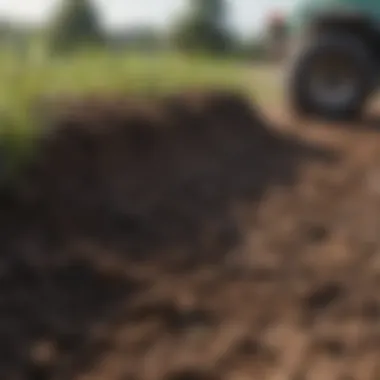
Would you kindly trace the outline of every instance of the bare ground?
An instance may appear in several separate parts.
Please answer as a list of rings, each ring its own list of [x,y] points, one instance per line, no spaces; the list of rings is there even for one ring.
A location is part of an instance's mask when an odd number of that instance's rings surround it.
[[[76,110],[55,122],[62,130],[46,143],[43,157],[16,191],[3,191],[1,224],[0,379],[153,380],[265,379],[272,380],[376,380],[380,378],[380,136],[380,123],[373,117],[355,125],[330,125],[288,120],[283,115],[271,113],[271,119],[247,111],[246,106],[234,98],[218,99],[209,94],[200,100],[170,99],[163,107],[169,107],[170,118],[160,118],[162,130],[151,139],[152,133],[125,133],[132,130],[157,126],[156,114],[147,105],[143,106],[145,116],[131,117],[131,112],[115,111],[115,101],[98,108],[100,113]]]

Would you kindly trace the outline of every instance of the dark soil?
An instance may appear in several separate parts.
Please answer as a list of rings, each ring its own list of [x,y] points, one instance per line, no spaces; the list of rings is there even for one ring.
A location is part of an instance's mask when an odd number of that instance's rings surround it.
[[[237,94],[204,92],[184,94],[160,99],[98,98],[60,100],[51,106],[47,132],[40,141],[39,154],[27,167],[16,187],[2,190],[0,222],[0,379],[151,380],[271,379],[297,380],[380,379],[380,256],[380,139],[371,120],[371,128],[308,126],[289,128],[270,122]]]

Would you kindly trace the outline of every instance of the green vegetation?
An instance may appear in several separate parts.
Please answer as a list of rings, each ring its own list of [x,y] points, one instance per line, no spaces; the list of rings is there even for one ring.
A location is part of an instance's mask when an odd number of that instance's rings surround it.
[[[126,54],[111,53],[81,52],[83,53],[65,57],[37,57],[33,58],[32,53],[29,59],[18,59],[17,55],[7,54],[0,57],[0,80],[2,84],[0,88],[0,113],[6,113],[19,121],[23,125],[29,118],[26,113],[38,99],[45,96],[69,93],[79,94],[91,92],[112,91],[161,93],[191,87],[203,86],[230,87],[237,88],[248,91],[255,91],[255,87],[259,88],[260,95],[269,86],[272,79],[271,71],[266,65],[258,66],[232,59],[222,59],[159,53],[134,54],[130,52]]]
[[[95,8],[90,0],[66,0],[63,4],[62,9],[59,10],[56,20],[54,20],[49,41],[51,48],[56,51],[70,51],[82,47],[82,45],[99,45],[103,40],[103,35]]]
[[[173,41],[175,46],[188,51],[200,51],[219,54],[223,54],[231,52],[234,48],[234,41],[231,32],[227,26],[227,15],[228,11],[227,6],[224,0],[210,0],[206,1],[200,0],[192,0],[190,6],[190,10],[184,19],[179,20],[178,26],[173,31]]]

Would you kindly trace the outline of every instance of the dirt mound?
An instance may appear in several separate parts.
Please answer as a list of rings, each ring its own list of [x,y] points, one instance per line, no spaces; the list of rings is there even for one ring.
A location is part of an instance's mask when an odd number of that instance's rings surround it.
[[[289,253],[289,261],[281,257],[281,252],[290,252],[286,216],[293,227],[299,211],[293,216],[273,202],[264,201],[271,189],[296,187],[302,169],[322,160],[332,166],[331,155],[323,150],[270,130],[265,118],[238,94],[205,92],[182,94],[159,99],[135,99],[119,97],[60,100],[51,105],[48,130],[40,142],[38,157],[29,164],[17,188],[1,190],[0,281],[3,291],[0,301],[0,378],[9,379],[204,379],[255,374],[278,363],[280,353],[271,345],[277,339],[263,332],[272,322],[278,326],[280,339],[291,340],[302,352],[305,332],[280,327],[300,309],[296,292],[285,281],[292,272],[306,288],[303,301],[312,321],[317,311],[341,297],[347,289],[334,282],[310,295],[306,268],[299,269],[294,260],[299,251]],[[326,240],[324,226],[312,225],[299,239],[310,235],[308,243]],[[244,227],[258,215],[257,240],[247,242]],[[244,259],[245,271],[232,272],[232,258]],[[264,302],[271,302],[268,297],[276,298],[276,304],[262,311]],[[258,214],[256,208],[260,199],[264,207]],[[303,190],[299,193],[300,201],[305,198]],[[339,351],[339,342],[331,349]]]
[[[317,149],[304,147],[269,130],[262,116],[253,110],[247,101],[236,94],[207,92],[183,94],[160,99],[94,98],[65,101],[56,104],[52,124],[41,142],[37,160],[28,171],[28,176],[21,187],[29,207],[33,204],[41,220],[47,223],[53,240],[59,245],[67,239],[89,236],[121,243],[137,243],[130,249],[140,251],[139,244],[147,245],[178,244],[194,242],[204,229],[204,224],[230,219],[231,202],[243,198],[258,199],[271,183],[291,183],[294,179],[299,158],[322,155]]]

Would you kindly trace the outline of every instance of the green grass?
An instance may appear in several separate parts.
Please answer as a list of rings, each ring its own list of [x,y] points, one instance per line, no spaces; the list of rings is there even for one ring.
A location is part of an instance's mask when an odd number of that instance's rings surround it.
[[[91,92],[118,91],[129,93],[164,93],[191,87],[218,87],[240,89],[261,101],[276,101],[276,79],[272,68],[263,64],[257,66],[236,60],[198,57],[186,57],[174,54],[146,53],[116,53],[108,54],[97,52],[85,52],[68,57],[49,57],[42,54],[23,56],[2,52],[0,58],[0,140],[7,149],[13,161],[27,152],[30,142],[39,126],[39,120],[31,116],[35,105],[42,96],[62,94],[83,94]]]

